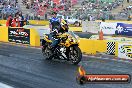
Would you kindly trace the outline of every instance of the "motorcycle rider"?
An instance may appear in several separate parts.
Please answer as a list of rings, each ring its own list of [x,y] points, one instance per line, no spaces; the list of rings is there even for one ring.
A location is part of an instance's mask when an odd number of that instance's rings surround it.
[[[63,32],[68,31],[68,26],[66,22],[62,19],[57,18],[57,13],[55,12],[53,12],[52,15],[53,16],[50,20],[50,26],[49,24],[50,28],[50,36],[49,36],[52,42],[51,46],[50,44],[50,49],[54,49],[55,47],[59,42],[57,38],[56,39],[56,35],[60,33],[65,33]]]

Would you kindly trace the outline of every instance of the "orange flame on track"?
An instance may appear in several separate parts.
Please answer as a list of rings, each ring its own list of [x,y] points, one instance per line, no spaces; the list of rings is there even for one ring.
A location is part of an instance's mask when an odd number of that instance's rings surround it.
[[[83,76],[87,73],[86,72],[83,68],[82,66],[79,66],[78,70],[80,75]]]

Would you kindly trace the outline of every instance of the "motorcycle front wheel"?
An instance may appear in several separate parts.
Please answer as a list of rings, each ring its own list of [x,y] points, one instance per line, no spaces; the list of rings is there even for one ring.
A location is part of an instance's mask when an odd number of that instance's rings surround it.
[[[74,46],[70,47],[69,57],[71,58],[69,58],[71,63],[75,65],[76,65],[81,61],[82,57],[82,53],[79,47],[77,46]]]

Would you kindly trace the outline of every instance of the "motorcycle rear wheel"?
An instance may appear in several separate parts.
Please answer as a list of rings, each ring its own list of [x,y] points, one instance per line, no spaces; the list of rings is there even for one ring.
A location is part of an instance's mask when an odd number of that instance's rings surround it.
[[[46,60],[52,60],[52,53],[50,49],[49,50],[48,46],[43,47],[45,46],[43,46],[42,50],[43,56],[44,56]]]

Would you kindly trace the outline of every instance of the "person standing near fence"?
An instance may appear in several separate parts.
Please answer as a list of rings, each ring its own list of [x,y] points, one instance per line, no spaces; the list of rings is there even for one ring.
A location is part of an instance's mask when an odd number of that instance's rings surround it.
[[[14,19],[12,21],[12,27],[20,27],[19,15],[20,14],[16,13]]]
[[[6,25],[7,27],[11,26],[12,20],[12,16],[10,14],[7,20]]]
[[[24,25],[24,15],[23,17],[22,12],[20,12],[19,15],[20,27],[23,27]]]

